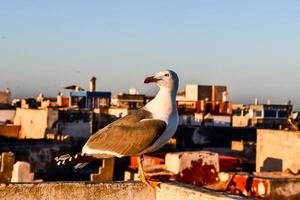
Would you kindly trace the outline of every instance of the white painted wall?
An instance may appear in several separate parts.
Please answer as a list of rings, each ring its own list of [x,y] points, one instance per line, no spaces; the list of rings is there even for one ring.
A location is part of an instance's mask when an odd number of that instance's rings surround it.
[[[0,110],[0,124],[6,122],[8,120],[12,121],[13,122],[16,112],[16,110]]]
[[[14,125],[20,125],[21,127],[20,134],[20,138],[32,138],[37,139],[46,137],[45,136],[46,127],[47,128],[51,128],[54,122],[57,120],[58,116],[58,111],[54,111],[46,109],[29,109],[17,108],[16,113],[16,115],[14,121]]]
[[[195,84],[189,84],[187,85],[186,86],[186,100],[195,101],[199,100],[198,99],[198,92],[199,92],[198,90],[199,86]]]

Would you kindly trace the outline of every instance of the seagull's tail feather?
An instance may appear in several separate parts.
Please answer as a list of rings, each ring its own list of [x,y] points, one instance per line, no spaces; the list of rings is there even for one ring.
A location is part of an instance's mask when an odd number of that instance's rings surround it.
[[[98,160],[99,159],[92,156],[90,156],[81,152],[72,156],[69,154],[62,155],[58,157],[55,158],[55,162],[56,161],[58,166],[63,165],[74,165],[75,170],[76,169],[80,169],[84,167],[92,161]]]

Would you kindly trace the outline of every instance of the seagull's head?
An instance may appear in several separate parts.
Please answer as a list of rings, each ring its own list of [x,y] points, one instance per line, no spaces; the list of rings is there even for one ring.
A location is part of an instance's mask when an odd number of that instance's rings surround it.
[[[177,91],[179,83],[179,79],[177,75],[174,71],[170,70],[167,70],[159,72],[154,76],[146,77],[144,81],[144,83],[150,83],[154,82],[155,83],[161,88],[165,88],[174,89]]]

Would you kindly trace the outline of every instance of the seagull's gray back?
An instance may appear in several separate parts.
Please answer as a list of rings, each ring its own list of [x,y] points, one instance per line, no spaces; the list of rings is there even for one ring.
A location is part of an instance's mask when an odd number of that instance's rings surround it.
[[[166,127],[166,123],[162,120],[152,119],[152,115],[150,112],[143,109],[140,109],[110,124],[104,128],[100,130],[90,137],[83,149],[83,152],[94,156],[94,157],[103,158],[118,156],[118,157],[127,156],[137,155],[144,150],[153,144],[161,135],[164,131]]]

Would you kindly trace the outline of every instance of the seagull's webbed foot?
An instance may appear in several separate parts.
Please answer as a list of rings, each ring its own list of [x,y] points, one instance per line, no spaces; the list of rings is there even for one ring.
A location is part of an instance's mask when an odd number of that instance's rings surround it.
[[[146,176],[144,171],[142,161],[143,163],[143,156],[138,156],[137,158],[138,168],[138,172],[140,180],[145,184],[153,188],[158,187],[159,187],[160,183],[159,181],[155,181],[147,180]]]

